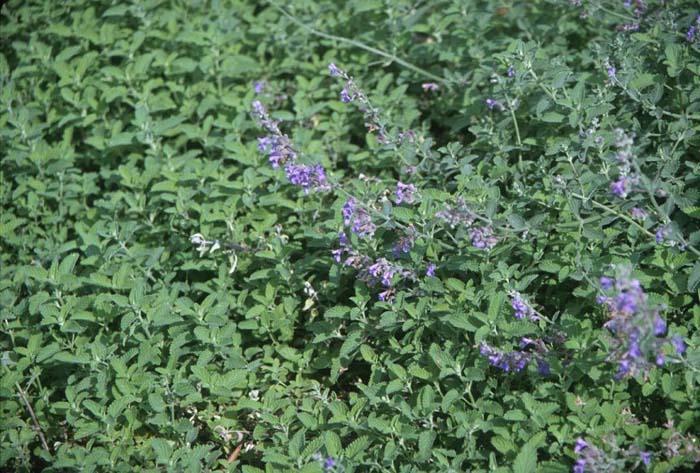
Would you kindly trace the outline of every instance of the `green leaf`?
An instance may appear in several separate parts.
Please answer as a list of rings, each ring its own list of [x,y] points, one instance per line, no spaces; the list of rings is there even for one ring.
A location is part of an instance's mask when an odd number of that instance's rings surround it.
[[[422,461],[427,461],[431,456],[431,450],[436,437],[436,432],[430,431],[425,430],[420,433],[418,441],[418,459]]]
[[[359,456],[363,451],[367,450],[367,447],[370,443],[368,436],[360,436],[348,445],[345,449],[344,453],[347,458],[353,459]]]
[[[325,446],[328,453],[331,457],[339,457],[342,451],[342,447],[341,440],[337,433],[333,431],[327,431],[325,434]]]
[[[687,285],[688,291],[693,292],[696,290],[700,281],[700,262],[696,262],[691,271],[688,277],[688,281]]]
[[[513,466],[514,473],[531,473],[536,471],[537,467],[537,454],[536,449],[532,446],[526,443],[522,448],[516,457]]]

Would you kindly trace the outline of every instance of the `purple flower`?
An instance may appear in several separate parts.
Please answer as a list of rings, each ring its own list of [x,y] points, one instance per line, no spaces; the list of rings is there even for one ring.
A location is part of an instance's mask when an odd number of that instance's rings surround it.
[[[401,253],[409,253],[411,248],[415,245],[416,232],[412,225],[410,231],[399,239],[393,250],[394,257],[398,258]]]
[[[489,250],[495,246],[498,242],[498,238],[494,236],[492,231],[490,227],[479,227],[470,229],[470,237],[472,240],[472,245],[477,248],[482,249]]]
[[[337,67],[334,63],[330,63],[328,66],[329,70],[331,76],[339,76],[343,75],[343,71]]]
[[[379,293],[378,298],[380,301],[385,302],[391,303],[394,297],[395,291],[393,288],[389,288]]]
[[[659,316],[657,315],[654,319],[654,334],[657,336],[662,336],[666,331],[667,326],[665,321]]]
[[[668,234],[668,230],[664,227],[660,227],[657,231],[655,235],[655,240],[657,244],[661,244],[664,240]]]
[[[325,460],[324,468],[333,468],[335,465],[336,464],[333,458],[329,457]]]
[[[537,361],[538,371],[539,374],[543,376],[548,376],[550,373],[550,365],[544,360],[539,358],[535,361]]]
[[[573,469],[573,473],[585,473],[586,464],[586,460],[582,458],[581,458],[577,460]]]
[[[489,110],[494,110],[495,107],[498,111],[503,111],[503,106],[499,101],[489,98],[487,100],[486,98],[486,103]]]
[[[647,466],[650,464],[651,460],[651,456],[652,456],[650,452],[646,452],[642,451],[640,454],[641,459],[644,465]]]
[[[508,77],[512,77],[514,76],[516,72],[514,67],[512,65],[508,67],[507,73]]]
[[[588,447],[589,447],[589,445],[583,438],[579,437],[576,442],[574,449],[575,454],[579,454],[583,451],[582,450]]]
[[[526,367],[532,356],[532,354],[527,352],[514,351],[509,353],[502,352],[491,347],[483,341],[480,348],[480,353],[488,358],[489,362],[494,366],[506,372],[512,372],[517,373]]]
[[[459,225],[470,226],[474,221],[474,214],[468,210],[461,199],[460,200],[457,207],[447,207],[443,210],[437,212],[435,216],[445,221],[453,229]]]
[[[533,310],[526,302],[521,299],[519,295],[512,296],[512,307],[515,313],[515,317],[518,319],[523,319],[524,317],[532,315]]]
[[[680,355],[684,354],[686,350],[686,346],[683,339],[677,336],[672,338],[672,342],[674,346],[676,353]]]
[[[259,95],[260,94],[266,89],[267,85],[267,81],[261,80],[263,81],[255,81],[254,84],[254,90],[255,94]]]
[[[423,83],[422,85],[422,89],[425,91],[436,91],[439,89],[439,85],[436,83],[429,82],[427,83]]]
[[[285,167],[285,171],[288,179],[292,184],[300,186],[303,188],[305,194],[309,194],[310,190],[316,191],[329,190],[330,186],[326,177],[325,170],[321,164],[315,164],[310,166],[304,165],[290,164]]]
[[[688,42],[692,42],[694,38],[695,32],[695,26],[693,25],[692,24],[686,33],[686,39]]]
[[[614,66],[610,65],[609,67],[608,65],[607,71],[608,77],[611,79],[615,79],[616,77],[616,69]]]
[[[632,216],[632,217],[638,220],[645,220],[648,216],[648,214],[644,209],[636,207],[634,207],[629,210]]]
[[[436,265],[432,263],[429,263],[426,270],[426,276],[433,277],[435,276]]]
[[[341,91],[340,96],[342,102],[347,103],[351,102],[358,98],[359,94],[357,89],[351,79],[347,84]]]
[[[661,366],[665,363],[665,357],[663,353],[658,353],[657,356],[656,361],[656,365]]]
[[[600,282],[602,287],[604,290],[611,290],[615,281],[612,279],[604,276],[600,278]]]
[[[404,202],[411,204],[414,202],[414,195],[417,191],[416,187],[412,184],[404,184],[398,181],[395,193],[396,197],[396,204],[398,205]]]
[[[374,264],[370,265],[367,269],[368,274],[375,280],[380,280],[385,287],[390,287],[392,277],[397,273],[398,269],[387,260],[384,258],[379,258]]]
[[[632,182],[628,176],[621,176],[619,179],[611,184],[611,190],[613,194],[621,198],[626,198],[630,190]]]
[[[354,214],[357,203],[354,198],[350,197],[343,206],[342,210],[342,214],[344,219],[344,225],[348,226],[351,224],[351,220]]]

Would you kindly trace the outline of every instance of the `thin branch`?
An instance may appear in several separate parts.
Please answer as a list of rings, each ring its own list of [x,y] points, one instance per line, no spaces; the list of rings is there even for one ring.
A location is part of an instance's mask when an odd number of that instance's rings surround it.
[[[392,54],[383,51],[365,44],[359,41],[319,31],[305,24],[289,13],[283,8],[274,2],[270,1],[269,4],[271,5],[286,17],[294,23],[314,35],[319,37],[344,43],[363,49],[373,54],[380,56],[397,63],[404,67],[435,81],[449,86],[451,82],[447,79],[433,74]]]
[[[16,387],[31,417],[33,424],[34,429],[38,434],[40,438],[42,444],[47,453],[51,454],[51,452],[45,437],[42,429],[31,405],[24,391],[18,383],[16,383]]]

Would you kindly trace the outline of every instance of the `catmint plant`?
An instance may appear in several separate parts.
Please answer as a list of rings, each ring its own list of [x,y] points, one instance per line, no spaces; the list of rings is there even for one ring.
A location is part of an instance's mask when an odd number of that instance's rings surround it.
[[[573,470],[574,473],[615,473],[621,471],[631,471],[641,466],[646,467],[650,466],[652,459],[652,453],[644,451],[635,446],[631,446],[625,449],[619,447],[613,436],[606,438],[606,443],[611,451],[609,452],[592,444],[580,437],[577,440],[574,446],[574,452],[578,458],[575,463]]]
[[[598,298],[598,303],[606,307],[610,318],[604,325],[613,335],[611,352],[607,359],[618,363],[618,371],[615,377],[620,378],[637,374],[647,374],[653,367],[665,364],[667,353],[671,351],[680,356],[685,349],[678,338],[668,338],[667,333],[667,324],[661,316],[661,308],[651,306],[648,302],[648,298],[637,279],[632,278],[630,268],[623,268],[616,279],[603,276],[600,281],[603,292]]]

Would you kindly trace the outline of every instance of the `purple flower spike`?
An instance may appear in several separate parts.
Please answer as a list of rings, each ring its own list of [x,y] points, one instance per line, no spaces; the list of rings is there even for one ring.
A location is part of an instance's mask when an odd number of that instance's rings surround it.
[[[667,326],[665,321],[659,316],[657,315],[654,319],[654,334],[657,336],[662,336],[666,331]]]
[[[664,227],[658,229],[655,235],[655,240],[657,244],[661,244],[664,240],[668,234],[668,230]]]
[[[644,465],[647,466],[650,464],[651,460],[651,453],[642,451],[640,454],[641,459]]]
[[[426,270],[426,276],[433,277],[435,276],[436,265],[432,263],[429,263]]]
[[[259,80],[261,81],[255,81],[254,84],[254,91],[256,95],[258,95],[262,93],[267,87],[267,81],[263,80]]]
[[[494,110],[494,108],[500,111],[503,111],[503,105],[498,101],[490,98],[486,100],[487,108],[488,106],[489,110]]]
[[[621,176],[619,179],[611,184],[611,189],[612,193],[618,197],[622,198],[626,198],[630,190],[631,186],[631,179],[626,176]]]
[[[311,190],[315,191],[330,190],[330,185],[327,180],[325,170],[321,164],[315,164],[310,166],[304,165],[290,164],[285,167],[285,171],[288,179],[292,184],[300,186],[303,188],[305,194],[308,194]]]
[[[580,454],[582,450],[588,447],[589,445],[586,441],[579,437],[576,442],[574,449],[575,454]]]
[[[686,350],[686,346],[683,339],[677,336],[672,338],[672,342],[676,351],[676,353],[680,355],[684,354]]]
[[[512,77],[514,76],[516,72],[514,67],[512,65],[508,67],[507,73],[508,77]]]
[[[414,203],[415,199],[414,195],[417,191],[416,187],[412,184],[404,184],[398,181],[395,193],[396,197],[396,204],[398,205],[404,202],[408,204]]]
[[[336,76],[340,76],[343,74],[342,70],[337,67],[334,63],[330,63],[328,67],[329,69],[330,75],[335,77]]]
[[[648,214],[644,209],[636,207],[634,207],[629,210],[632,216],[632,217],[638,220],[645,220],[648,216]]]
[[[611,79],[615,79],[616,77],[616,69],[613,65],[609,66],[607,70],[608,76]]]
[[[610,278],[604,276],[600,278],[600,281],[601,285],[604,290],[608,290],[612,289],[614,282],[614,280]]]
[[[582,458],[577,460],[573,469],[573,473],[585,473],[586,464],[586,460]]]

